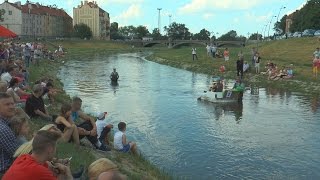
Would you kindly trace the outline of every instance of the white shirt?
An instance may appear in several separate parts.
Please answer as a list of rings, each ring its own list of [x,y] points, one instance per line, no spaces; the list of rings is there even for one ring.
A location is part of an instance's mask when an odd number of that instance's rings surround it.
[[[8,83],[11,81],[12,77],[7,71],[5,74],[4,72],[1,76],[1,80],[3,81],[6,81]]]
[[[114,148],[117,150],[121,150],[123,149],[122,138],[122,137],[124,133],[120,131],[119,131],[115,133],[114,138]]]
[[[99,139],[101,135],[101,133],[103,130],[105,126],[106,128],[107,123],[105,119],[101,120],[97,119],[96,121],[97,133]]]
[[[196,54],[196,48],[193,48],[192,50],[192,54]]]

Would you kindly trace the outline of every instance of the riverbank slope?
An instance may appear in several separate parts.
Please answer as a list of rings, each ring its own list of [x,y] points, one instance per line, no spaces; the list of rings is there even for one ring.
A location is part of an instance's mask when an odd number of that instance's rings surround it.
[[[314,78],[312,74],[312,55],[316,48],[320,46],[320,41],[316,38],[312,37],[310,38],[299,38],[283,40],[265,42],[257,44],[253,44],[245,47],[229,47],[230,55],[230,59],[227,63],[221,58],[212,58],[207,56],[205,46],[198,46],[197,49],[198,61],[192,61],[191,50],[192,46],[186,46],[175,49],[162,48],[158,47],[153,49],[154,54],[146,58],[147,59],[158,63],[184,69],[190,71],[207,74],[222,76],[226,78],[236,78],[236,64],[237,56],[240,51],[243,51],[245,60],[251,65],[251,47],[257,47],[263,60],[260,65],[261,71],[266,71],[264,68],[268,60],[269,60],[277,64],[280,69],[283,66],[289,66],[293,67],[295,77],[289,80],[271,81],[267,80],[267,76],[259,74],[260,75],[254,73],[254,69],[252,66],[250,73],[246,73],[244,77],[245,82],[249,85],[249,84],[262,87],[271,87],[288,90],[309,94],[320,94],[320,75],[318,78]],[[221,74],[218,70],[222,63],[226,68],[226,73]],[[223,52],[224,48],[218,48]]]
[[[55,103],[49,106],[48,109],[50,114],[59,114],[60,108],[62,103],[71,101],[71,98],[63,90],[63,85],[56,76],[60,67],[63,66],[64,62],[73,60],[83,56],[88,57],[88,61],[90,61],[90,57],[94,58],[97,54],[102,54],[106,55],[114,53],[126,52],[130,51],[130,47],[124,44],[107,43],[104,41],[57,41],[51,43],[56,44],[60,44],[65,48],[67,52],[66,56],[53,62],[46,60],[42,61],[39,67],[33,66],[30,69],[30,78],[31,86],[37,80],[42,77],[47,77],[53,79],[54,81],[55,88],[62,92],[55,97]],[[128,154],[119,153],[115,151],[104,153],[93,149],[89,147],[81,147],[77,150],[72,144],[66,143],[59,143],[57,151],[57,156],[60,158],[73,157],[71,163],[71,168],[76,171],[80,165],[84,165],[86,169],[94,160],[103,157],[108,158],[118,165],[119,169],[123,174],[127,175],[129,179],[171,179],[170,176],[152,164],[143,157],[135,156]],[[31,124],[31,135],[35,131],[39,129],[44,125],[50,123],[37,119],[32,119]],[[54,50],[53,46],[48,49]]]

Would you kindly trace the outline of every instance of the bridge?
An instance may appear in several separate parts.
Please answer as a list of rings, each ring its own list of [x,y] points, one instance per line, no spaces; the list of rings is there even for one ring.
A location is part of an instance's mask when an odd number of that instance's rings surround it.
[[[155,40],[149,41],[137,40],[129,41],[129,42],[138,43],[142,43],[143,47],[151,47],[157,44],[161,44],[169,47],[170,48],[175,48],[179,47],[183,45],[192,44],[197,44],[205,46],[208,44],[213,44],[218,47],[224,46],[226,45],[245,46],[245,42],[241,41],[212,41],[212,42],[208,40],[168,40]]]

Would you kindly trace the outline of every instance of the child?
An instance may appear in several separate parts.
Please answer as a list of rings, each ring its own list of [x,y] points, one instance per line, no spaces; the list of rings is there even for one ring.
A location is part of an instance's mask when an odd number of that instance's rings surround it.
[[[17,142],[19,146],[27,142],[28,142],[27,137],[29,133],[29,124],[27,119],[22,117],[15,116],[11,119],[10,126],[11,128],[14,132],[17,138]]]
[[[223,55],[224,53],[224,60],[227,61],[229,60],[229,52],[228,48],[225,48]]]
[[[313,73],[314,77],[317,77],[318,71],[318,65],[320,60],[318,56],[316,56],[313,61]]]
[[[126,129],[126,123],[122,122],[121,121],[118,125],[118,127],[119,131],[115,133],[114,138],[114,148],[119,151],[122,152],[129,152],[130,150],[134,153],[135,153],[136,155],[137,151],[136,143],[129,141],[128,143],[127,141],[125,133]]]
[[[107,145],[111,144],[109,143],[108,134],[111,130],[112,127],[113,129],[113,125],[112,124],[108,124],[105,120],[105,116],[107,115],[107,112],[101,112],[97,113],[96,128],[97,126],[97,134],[99,141],[103,144],[107,144]]]
[[[225,66],[223,65],[221,65],[219,69],[220,72],[223,73],[225,72]]]

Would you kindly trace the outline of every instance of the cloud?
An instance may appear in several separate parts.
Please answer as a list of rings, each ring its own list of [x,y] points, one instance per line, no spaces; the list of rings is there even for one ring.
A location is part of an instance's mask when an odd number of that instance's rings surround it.
[[[205,15],[204,13],[202,17],[207,20],[212,18],[214,15],[215,14],[209,13],[205,13]]]
[[[112,21],[119,21],[126,22],[130,19],[135,19],[133,18],[141,17],[142,13],[142,10],[140,5],[132,4],[134,5],[129,6],[129,8],[128,9],[124,11],[120,14],[112,18]]]
[[[271,19],[273,14],[272,13],[272,12],[267,13],[269,14],[259,16],[253,13],[248,12],[244,14],[246,15],[244,16],[247,21],[257,23],[261,23],[269,21],[269,19]]]
[[[203,10],[216,9],[240,9],[242,10],[249,9],[257,5],[258,4],[262,3],[266,0],[220,0],[192,0],[190,3],[186,4],[178,9],[178,12],[181,14],[187,14],[199,12]]]

